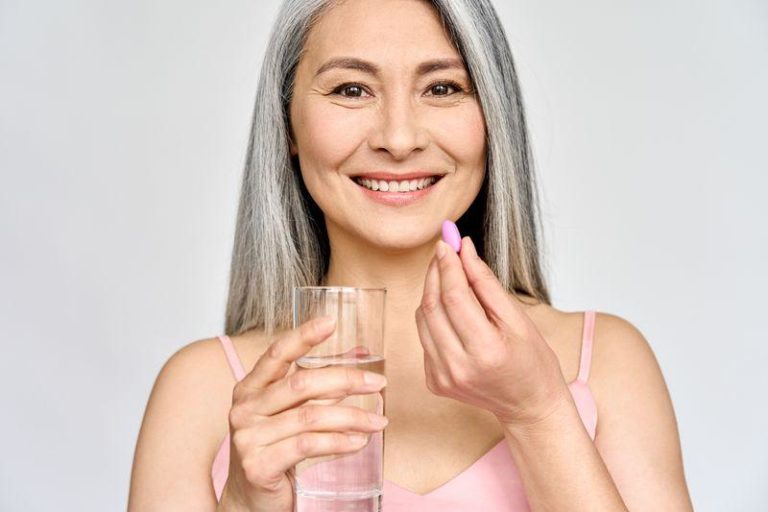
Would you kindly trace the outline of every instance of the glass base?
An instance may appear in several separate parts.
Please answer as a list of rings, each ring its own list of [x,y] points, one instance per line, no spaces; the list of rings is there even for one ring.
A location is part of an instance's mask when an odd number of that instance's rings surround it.
[[[382,495],[360,498],[348,497],[313,497],[296,494],[296,512],[382,512]]]

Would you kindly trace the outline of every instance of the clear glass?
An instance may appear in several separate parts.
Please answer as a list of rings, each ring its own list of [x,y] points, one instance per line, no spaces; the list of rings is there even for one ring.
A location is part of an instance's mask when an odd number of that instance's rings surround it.
[[[323,286],[293,287],[293,328],[315,317],[330,315],[336,318],[336,330],[325,340],[296,361],[297,367],[309,369],[331,366],[348,366],[385,375],[384,342],[384,313],[386,289]],[[380,431],[370,434],[370,439],[365,447],[352,453],[307,458],[295,466],[296,512],[382,512],[384,433]],[[385,415],[385,387],[380,392],[350,395],[343,399],[311,400],[307,402],[352,406]]]

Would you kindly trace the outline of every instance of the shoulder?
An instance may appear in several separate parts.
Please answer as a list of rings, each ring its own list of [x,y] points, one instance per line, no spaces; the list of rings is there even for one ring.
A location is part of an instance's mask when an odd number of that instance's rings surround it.
[[[226,435],[227,401],[231,399],[231,391],[227,392],[227,367],[217,337],[194,341],[180,348],[168,358],[158,373],[148,400],[135,449],[129,496],[129,510],[190,507],[212,501],[212,494],[208,491],[211,465],[215,449],[215,436]]]
[[[619,386],[625,389],[653,383],[657,386],[663,383],[661,379],[661,371],[650,343],[638,327],[628,320],[617,315],[604,312],[596,312],[594,325],[591,380],[593,376],[595,386],[603,388],[604,393]]]
[[[183,346],[170,356],[159,372],[152,394],[152,398],[181,400],[190,406],[195,405],[201,410],[208,412],[207,416],[222,416],[210,413],[230,408],[231,402],[231,394],[236,381],[228,362],[221,341],[217,336],[193,341]],[[250,370],[258,357],[266,348],[264,337],[254,333],[248,333],[243,335],[230,337],[234,346],[236,354],[246,372]]]
[[[638,327],[628,320],[617,315],[605,312],[595,311],[595,317],[592,336],[592,356],[590,376],[595,375],[595,381],[600,377],[606,377],[611,374],[626,375],[628,370],[632,372],[653,370],[656,363],[650,344]],[[540,310],[539,317],[546,319],[541,323],[554,339],[558,339],[558,333],[567,333],[566,335],[560,334],[561,345],[571,350],[580,351],[586,318],[586,311],[562,311],[549,306]],[[630,361],[634,363],[632,368],[626,368],[625,364]]]
[[[678,505],[680,510],[690,510],[686,486],[678,428],[673,405],[661,368],[649,342],[639,328],[627,319],[608,313],[597,313],[595,322],[593,342],[592,367],[588,381],[598,409],[598,417],[595,445],[629,509],[655,508],[653,504],[665,502]]]
[[[650,344],[638,327],[628,320],[614,314],[596,311],[593,329],[592,344],[588,382],[599,405],[608,403],[621,396],[615,396],[619,389],[632,389],[646,381],[654,382],[657,387],[660,382],[661,372]],[[584,311],[562,311],[550,305],[540,304],[528,310],[530,316],[543,336],[552,347],[560,359],[564,375],[569,382],[576,378],[579,367],[586,316]]]
[[[160,370],[153,388],[151,399],[160,400],[183,400],[185,404],[214,405],[221,389],[226,387],[227,377],[231,380],[231,374],[228,370],[224,353],[217,337],[193,341],[180,348],[168,358]]]
[[[189,342],[169,356],[158,373],[148,400],[136,446],[130,487],[129,510],[138,510],[166,508],[194,508],[215,499],[210,488],[210,470],[217,450],[228,431],[228,418],[235,380],[218,336]],[[230,337],[247,372],[265,346],[264,337],[251,334]]]
[[[146,435],[145,431],[154,432],[177,430],[174,435],[185,434],[197,439],[196,445],[200,445],[200,436],[208,437],[213,430],[220,426],[222,409],[231,398],[231,388],[234,384],[234,380],[226,362],[225,356],[218,338],[212,337],[191,342],[176,350],[163,364],[156,378],[147,404],[141,435]]]

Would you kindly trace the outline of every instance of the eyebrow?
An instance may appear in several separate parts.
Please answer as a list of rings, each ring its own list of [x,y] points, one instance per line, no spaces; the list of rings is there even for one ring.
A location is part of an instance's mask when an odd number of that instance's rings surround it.
[[[378,77],[380,74],[380,68],[374,63],[357,58],[351,57],[338,57],[329,60],[319,68],[315,75],[316,77],[321,74],[332,69],[351,69],[360,71]],[[417,76],[425,75],[436,71],[448,69],[464,69],[464,64],[461,58],[442,58],[425,61],[418,65],[416,72]]]

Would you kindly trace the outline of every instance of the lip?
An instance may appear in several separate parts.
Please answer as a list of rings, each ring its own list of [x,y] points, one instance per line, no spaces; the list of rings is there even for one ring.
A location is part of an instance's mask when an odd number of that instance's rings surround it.
[[[444,174],[432,185],[424,189],[406,192],[392,192],[374,191],[364,187],[356,182],[354,177],[349,177],[354,186],[361,190],[366,197],[381,204],[392,206],[405,206],[414,203],[428,195],[439,183],[443,179]],[[425,176],[436,176],[434,173]]]
[[[394,173],[373,171],[375,172],[364,173],[351,176],[353,180],[360,177],[370,179],[390,181],[401,181],[406,180],[419,179],[434,176],[442,177],[446,173],[440,172],[420,171],[416,172],[399,174]]]

